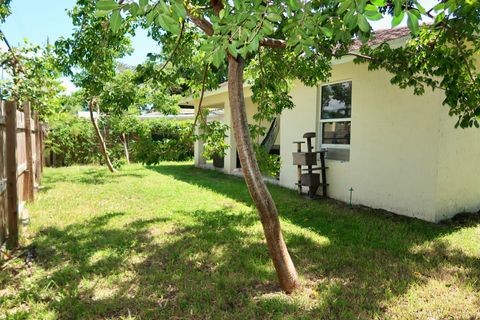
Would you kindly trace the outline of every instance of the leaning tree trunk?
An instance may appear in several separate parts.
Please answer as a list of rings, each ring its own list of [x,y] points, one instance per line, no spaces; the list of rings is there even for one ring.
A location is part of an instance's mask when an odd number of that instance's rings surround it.
[[[285,292],[290,293],[298,286],[298,276],[294,265],[288,251],[282,235],[279,218],[278,211],[272,197],[267,188],[259,169],[250,136],[246,112],[243,89],[243,75],[244,63],[241,57],[235,58],[229,55],[228,60],[228,85],[229,99],[232,116],[233,129],[240,161],[247,187],[259,213],[268,247],[281,287]]]
[[[95,118],[93,114],[94,105],[97,103],[95,99],[96,98],[92,98],[89,103],[90,118],[100,143],[101,151],[103,155],[108,168],[112,173],[116,172],[116,171],[111,162],[108,153],[105,141],[104,140],[100,130],[98,126],[97,120]],[[99,115],[99,111],[97,111],[97,118]]]

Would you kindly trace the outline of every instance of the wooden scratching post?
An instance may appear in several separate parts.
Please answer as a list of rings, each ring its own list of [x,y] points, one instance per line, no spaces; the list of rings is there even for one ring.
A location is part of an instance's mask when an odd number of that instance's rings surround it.
[[[303,141],[296,141],[293,143],[297,144],[297,152],[293,152],[293,164],[297,166],[297,170],[298,180],[296,184],[298,189],[299,194],[303,194],[303,187],[308,187],[308,197],[312,199],[318,198],[317,193],[318,188],[322,185],[322,195],[327,198],[327,187],[326,176],[325,155],[327,151],[323,149],[319,151],[313,151],[314,147],[311,140],[317,136],[314,132],[309,132],[302,135],[306,140],[307,148],[306,152],[302,152],[302,144],[306,143]],[[317,154],[319,154],[320,162],[320,167],[313,167],[317,165]],[[318,170],[321,173],[313,173]],[[302,168],[302,166],[306,166],[306,168]]]

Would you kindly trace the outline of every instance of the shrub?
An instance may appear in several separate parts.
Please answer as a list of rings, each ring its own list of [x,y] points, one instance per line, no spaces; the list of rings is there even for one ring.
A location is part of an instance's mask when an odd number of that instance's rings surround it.
[[[260,145],[255,145],[255,151],[260,171],[265,175],[276,178],[279,177],[281,165],[281,160],[279,155],[271,154],[263,147]]]
[[[140,122],[139,129],[136,134],[132,136],[131,142],[133,158],[137,161],[150,165],[157,164],[162,161],[183,161],[191,159],[194,153],[193,145],[194,141],[194,136],[192,132],[192,122],[188,121],[178,121],[159,119],[161,120],[149,120]]]
[[[47,138],[45,142],[46,152],[47,156],[51,152],[55,153],[57,159],[56,164],[61,165],[86,164],[99,162],[102,157],[99,151],[96,137],[90,121],[70,115],[64,115],[49,123],[49,130]]]
[[[126,137],[129,145],[130,161],[148,164],[157,164],[162,161],[184,161],[192,158],[194,137],[192,133],[192,121],[179,121],[164,119],[141,121],[135,116],[125,116],[123,117],[110,117],[102,119],[100,126],[107,144],[109,154],[113,163],[117,167],[125,163],[124,147],[121,138],[123,133]],[[46,142],[47,152],[52,151],[56,154],[57,160],[56,165],[103,163],[103,158],[98,146],[98,140],[90,120],[80,118],[70,115],[63,115],[50,124],[48,138]]]

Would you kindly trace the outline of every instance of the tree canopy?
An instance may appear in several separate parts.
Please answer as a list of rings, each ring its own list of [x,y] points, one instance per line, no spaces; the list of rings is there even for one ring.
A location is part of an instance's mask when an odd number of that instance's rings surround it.
[[[26,42],[23,46],[0,52],[0,60],[8,75],[5,80],[0,81],[2,87],[4,91],[1,93],[2,99],[12,98],[18,101],[22,102],[31,101],[34,109],[38,110],[42,119],[58,111],[58,96],[63,90],[60,79],[61,75],[56,63],[56,57],[50,44],[43,47]]]
[[[425,86],[445,90],[446,97],[445,102],[451,109],[450,113],[458,117],[460,127],[478,126],[479,104],[480,99],[478,69],[475,64],[475,57],[479,49],[480,4],[476,1],[440,1],[433,8],[425,8],[417,1],[386,0],[358,1],[349,0],[309,1],[205,1],[129,1],[99,0],[96,7],[98,16],[110,15],[110,29],[114,31],[123,30],[133,21],[139,21],[145,28],[150,28],[164,49],[165,54],[175,53],[181,57],[180,65],[200,59],[216,68],[226,65],[226,54],[245,59],[253,85],[254,97],[259,104],[262,117],[271,117],[283,109],[293,107],[288,95],[289,80],[298,79],[310,86],[328,78],[332,59],[350,54],[356,55],[359,61],[368,62],[372,69],[384,68],[393,73],[392,82],[403,88],[412,86],[417,94],[424,93]],[[406,20],[413,37],[405,47],[394,49],[387,44],[374,48],[368,46],[368,41],[374,34],[369,22],[385,18],[383,14],[392,16],[392,28]],[[356,38],[363,42],[361,53],[349,51]],[[174,47],[175,39],[183,35],[181,49]],[[434,21],[422,25],[421,20]]]

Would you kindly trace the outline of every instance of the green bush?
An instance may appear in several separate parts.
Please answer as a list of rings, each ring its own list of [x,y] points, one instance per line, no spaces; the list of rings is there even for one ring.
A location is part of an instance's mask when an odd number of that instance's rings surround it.
[[[67,115],[58,118],[53,122],[49,124],[49,130],[47,138],[45,142],[47,156],[52,152],[55,154],[57,159],[56,164],[65,166],[76,164],[83,164],[98,163],[102,158],[98,148],[97,140],[91,122],[87,120],[73,116]]]
[[[194,140],[194,136],[192,132],[192,122],[188,121],[178,121],[159,119],[161,120],[150,120],[144,121],[139,124],[140,129],[131,137],[131,145],[132,155],[135,160],[146,164],[157,164],[162,161],[184,161],[193,158],[194,152],[193,146]]]
[[[117,167],[125,163],[124,147],[121,138],[123,133],[127,139],[129,148],[130,161],[148,164],[157,164],[162,161],[182,161],[191,159],[193,155],[193,148],[194,136],[192,132],[192,121],[179,121],[164,119],[141,121],[135,116],[125,116],[123,117],[112,117],[104,118],[99,125],[104,136],[109,154],[113,163]],[[57,155],[57,165],[87,164],[96,163],[102,164],[104,160],[98,145],[98,140],[90,120],[84,119],[69,115],[59,117],[50,125],[48,138],[46,144],[47,152],[52,151]]]
[[[275,178],[279,177],[280,173],[281,164],[281,160],[279,155],[271,154],[260,145],[255,145],[254,147],[260,171],[265,175]]]

